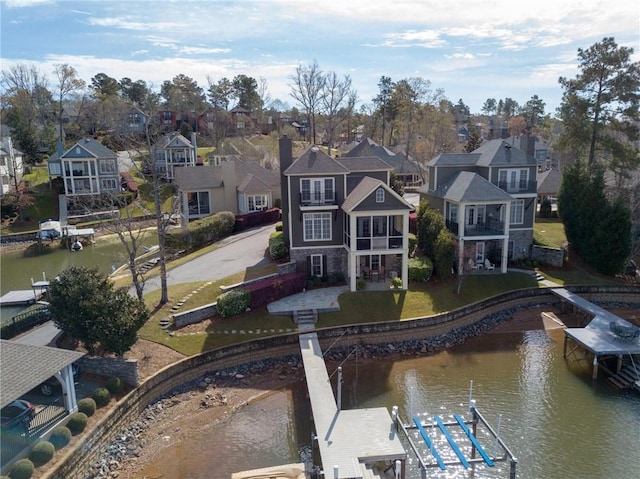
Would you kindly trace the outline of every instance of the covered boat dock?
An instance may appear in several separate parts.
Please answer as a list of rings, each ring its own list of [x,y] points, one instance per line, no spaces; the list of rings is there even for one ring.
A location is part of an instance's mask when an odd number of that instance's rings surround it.
[[[563,288],[552,288],[551,292],[572,306],[591,318],[588,324],[581,328],[566,328],[563,355],[566,359],[578,347],[582,347],[593,355],[593,365],[592,378],[597,379],[599,365],[605,357],[617,357],[617,364],[615,373],[619,373],[622,366],[622,358],[626,355],[640,355],[640,327],[633,324],[618,316]],[[568,343],[570,339],[578,345],[568,352]]]

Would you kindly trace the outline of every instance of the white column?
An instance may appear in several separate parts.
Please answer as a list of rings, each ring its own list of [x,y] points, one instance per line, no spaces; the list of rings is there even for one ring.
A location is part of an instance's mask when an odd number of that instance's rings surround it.
[[[68,365],[62,370],[62,374],[59,372],[54,375],[61,382],[65,407],[68,413],[73,413],[78,409],[72,366]]]
[[[502,274],[507,272],[508,252],[509,235],[510,235],[509,231],[511,208],[511,202],[505,203],[505,219],[504,230],[505,238],[503,242],[502,254],[501,269]]]
[[[359,256],[355,254],[357,242],[357,219],[355,215],[351,214],[348,215],[349,223],[349,242],[348,246],[349,262],[349,275],[350,291],[355,292],[357,289],[357,280]]]
[[[402,269],[401,274],[402,282],[402,286],[403,290],[408,290],[408,251],[409,243],[408,245],[409,223],[409,213],[405,213],[403,219],[403,242]]]

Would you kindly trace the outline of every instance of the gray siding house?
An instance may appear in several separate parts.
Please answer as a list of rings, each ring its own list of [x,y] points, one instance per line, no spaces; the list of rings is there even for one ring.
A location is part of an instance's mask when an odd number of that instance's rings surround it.
[[[535,157],[503,140],[492,140],[470,153],[441,154],[427,163],[429,182],[419,189],[420,200],[426,200],[443,215],[447,226],[457,240],[457,269],[459,273],[472,269],[493,268],[498,261],[500,271],[506,272],[508,260],[528,257],[533,240],[533,231],[536,209],[536,177],[537,165]]]
[[[405,289],[408,283],[408,240],[409,214],[413,207],[391,189],[389,183],[392,167],[378,157],[348,158],[335,159],[312,145],[294,160],[292,156],[292,144],[290,139],[283,137],[280,141],[280,160],[283,216],[283,230],[290,252],[291,260],[296,261],[297,269],[311,276],[323,276],[338,272],[345,274],[352,292],[356,290],[357,278],[378,281],[393,277],[401,277]]]
[[[165,136],[153,146],[154,167],[157,173],[171,183],[175,177],[175,171],[177,167],[189,166],[191,167],[196,165],[196,148],[195,135],[192,136],[192,142],[179,133],[174,132]]]
[[[90,203],[95,199],[101,196],[120,193],[122,189],[119,174],[117,154],[97,141],[91,138],[86,138],[79,141],[66,151],[59,151],[48,159],[48,172],[50,177],[61,177],[63,181],[65,194],[68,206],[72,209],[75,204],[82,206]]]

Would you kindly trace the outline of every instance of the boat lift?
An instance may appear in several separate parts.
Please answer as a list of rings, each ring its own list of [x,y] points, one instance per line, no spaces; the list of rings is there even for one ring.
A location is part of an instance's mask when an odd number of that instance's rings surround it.
[[[461,466],[467,469],[482,465],[488,467],[494,467],[496,462],[510,462],[509,479],[516,479],[516,473],[517,459],[499,436],[500,417],[498,423],[498,433],[493,429],[477,409],[475,400],[471,399],[472,382],[470,388],[469,411],[472,419],[466,420],[459,414],[454,414],[452,421],[446,421],[438,416],[434,416],[432,422],[425,422],[415,415],[411,422],[405,423],[400,419],[397,405],[392,408],[392,418],[397,430],[402,430],[410,446],[418,461],[422,479],[427,479],[427,469],[436,468],[445,470],[449,467]],[[478,427],[484,428],[494,441],[494,451],[491,455],[478,439],[477,435]],[[445,439],[448,444],[448,450],[437,450],[438,444],[442,444]],[[417,444],[415,430],[425,443],[421,447]],[[470,454],[467,458],[462,450],[469,451],[470,445]],[[455,459],[452,458],[451,450]]]

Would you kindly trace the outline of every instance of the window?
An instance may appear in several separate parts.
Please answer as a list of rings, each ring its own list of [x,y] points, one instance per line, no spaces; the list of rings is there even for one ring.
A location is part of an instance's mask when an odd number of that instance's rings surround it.
[[[307,214],[304,214],[304,241],[322,241],[331,240],[331,213],[311,213]]]
[[[6,161],[4,157],[0,157],[0,166],[6,166]]]
[[[376,203],[383,203],[385,199],[385,193],[383,188],[378,188],[376,191]]]
[[[301,203],[306,204],[330,204],[334,202],[335,195],[334,193],[334,178],[303,178],[300,183],[301,197]]]
[[[209,196],[209,192],[203,191],[205,192],[196,192],[188,193],[187,196],[189,215],[190,216],[206,215],[210,214]]]
[[[323,276],[323,256],[318,254],[314,255],[310,255],[310,270],[311,268],[310,275],[319,277]]]
[[[236,128],[239,129],[243,129],[245,128],[245,124],[244,121],[238,121],[236,125]]]
[[[499,171],[499,186],[500,188],[509,192],[514,192],[527,190],[528,186],[528,169],[504,169]]]
[[[510,224],[522,224],[524,221],[524,200],[520,199],[513,202],[511,208],[511,219]]]
[[[102,190],[108,190],[110,191],[117,190],[117,183],[115,179],[102,179],[101,182],[101,186]]]
[[[116,173],[116,164],[115,160],[110,160],[102,159],[100,160],[99,161],[99,171],[101,174],[112,173]]]
[[[485,217],[486,209],[485,205],[471,205],[466,207],[467,215],[466,222],[468,226],[474,226],[478,224],[483,224],[485,221]]]
[[[450,204],[449,215],[449,219],[451,223],[457,223],[458,219],[457,217],[458,215],[458,205],[454,204]]]
[[[268,207],[267,199],[267,195],[251,195],[247,197],[248,203],[248,211],[260,211]]]

